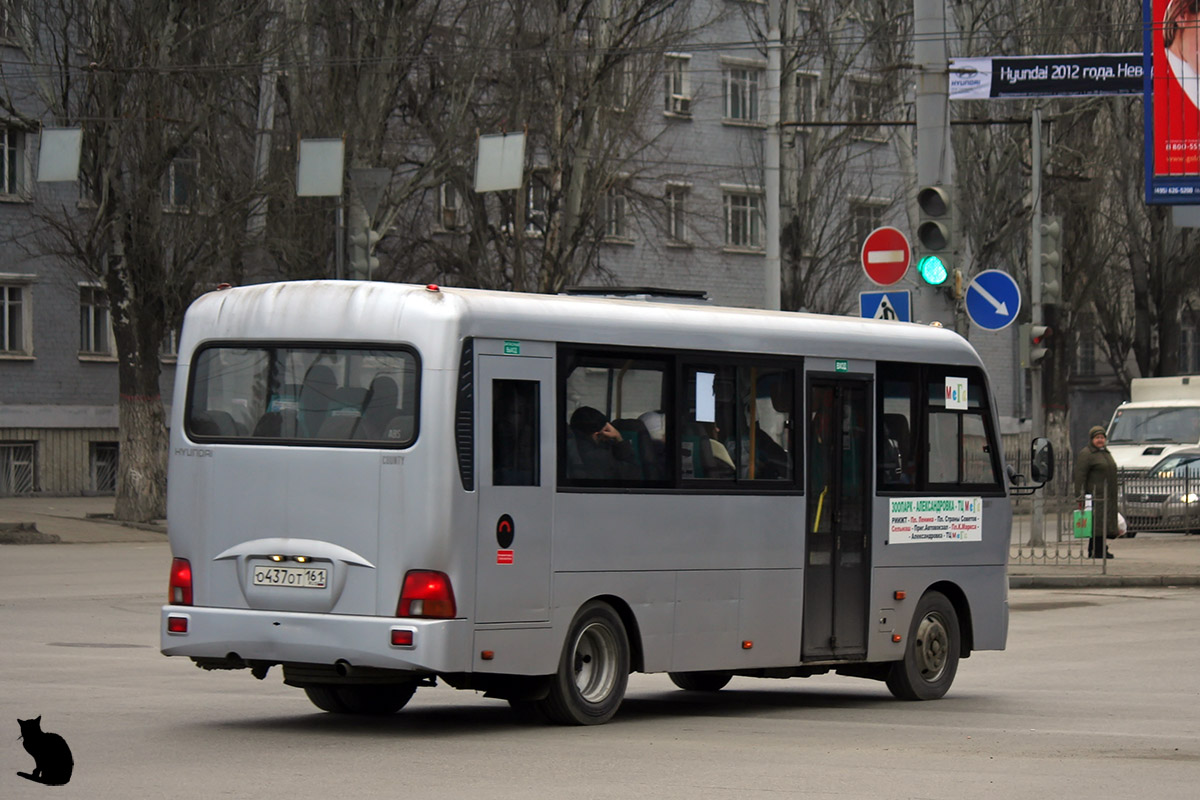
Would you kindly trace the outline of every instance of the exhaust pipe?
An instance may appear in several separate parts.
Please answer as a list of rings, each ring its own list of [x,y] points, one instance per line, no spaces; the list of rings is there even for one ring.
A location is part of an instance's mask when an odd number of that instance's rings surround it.
[[[353,666],[346,659],[340,659],[334,663],[335,670],[339,677],[346,678],[351,676],[354,670]]]

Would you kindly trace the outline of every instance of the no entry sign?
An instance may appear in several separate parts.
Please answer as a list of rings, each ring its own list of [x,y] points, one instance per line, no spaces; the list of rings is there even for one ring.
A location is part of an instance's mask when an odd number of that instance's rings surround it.
[[[894,227],[886,226],[875,229],[867,236],[862,247],[861,256],[862,265],[869,279],[878,285],[887,286],[894,284],[902,278],[907,270],[911,257],[911,250],[907,239],[903,233]]]

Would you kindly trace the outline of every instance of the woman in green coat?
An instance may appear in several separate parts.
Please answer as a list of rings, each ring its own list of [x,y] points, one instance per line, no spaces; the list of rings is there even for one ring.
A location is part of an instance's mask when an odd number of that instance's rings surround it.
[[[1116,464],[1111,454],[1106,448],[1107,441],[1105,427],[1097,425],[1089,430],[1089,445],[1080,452],[1075,463],[1074,476],[1074,489],[1080,508],[1084,508],[1084,494],[1091,494],[1093,503],[1093,535],[1089,542],[1088,555],[1093,558],[1101,557],[1112,558],[1104,542],[1106,535],[1115,536],[1118,529],[1118,476]]]

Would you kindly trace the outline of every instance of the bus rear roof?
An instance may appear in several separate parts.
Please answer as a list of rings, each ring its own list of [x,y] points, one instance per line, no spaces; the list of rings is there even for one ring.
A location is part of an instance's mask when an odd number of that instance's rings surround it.
[[[982,365],[969,342],[949,329],[926,325],[851,317],[719,306],[523,293],[377,282],[319,280],[259,284],[210,292],[193,302],[180,346],[181,357],[203,340],[293,339],[319,341],[409,342],[440,321],[456,331],[456,339],[467,336],[653,347]]]

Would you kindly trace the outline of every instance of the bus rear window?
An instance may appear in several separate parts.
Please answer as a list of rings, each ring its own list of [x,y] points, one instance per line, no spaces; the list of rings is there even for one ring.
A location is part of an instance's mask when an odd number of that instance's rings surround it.
[[[196,441],[269,442],[277,444],[314,444],[405,447],[417,438],[419,373],[416,355],[406,350],[273,345],[255,346],[217,345],[199,350],[193,361],[185,420],[188,437]]]

